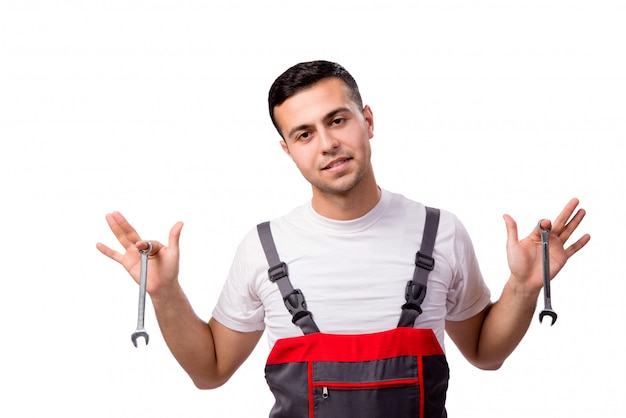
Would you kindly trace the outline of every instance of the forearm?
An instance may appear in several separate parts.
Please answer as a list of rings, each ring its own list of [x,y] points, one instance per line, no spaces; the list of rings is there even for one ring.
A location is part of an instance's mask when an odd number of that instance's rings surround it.
[[[487,313],[483,323],[477,347],[476,366],[486,369],[498,369],[518,345],[528,330],[536,307],[539,290],[516,282],[510,278],[506,285],[499,300],[493,304]]]
[[[200,388],[211,388],[219,386],[227,380],[220,376],[217,365],[213,336],[209,325],[196,315],[181,287],[177,285],[166,291],[160,292],[158,296],[153,295],[152,299],[160,329],[168,347],[175,358],[191,378],[196,386]]]
[[[586,234],[566,249],[564,245],[585,215],[585,211],[580,208],[572,218],[578,199],[572,199],[553,222],[544,219],[526,238],[519,241],[516,222],[508,215],[504,215],[507,231],[507,258],[511,274],[499,300],[475,316],[464,321],[446,323],[446,330],[468,360],[478,367],[485,369],[497,369],[515,349],[529,328],[544,281],[544,265],[543,238],[538,229],[551,228],[550,237],[550,280],[563,268],[568,259],[588,243],[591,236]]]

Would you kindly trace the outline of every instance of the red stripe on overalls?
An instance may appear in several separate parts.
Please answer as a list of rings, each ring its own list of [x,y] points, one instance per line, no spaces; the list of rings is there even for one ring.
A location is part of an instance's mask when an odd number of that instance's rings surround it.
[[[419,356],[417,359],[418,363],[418,376],[420,391],[421,393],[419,397],[419,403],[420,401],[419,410],[419,417],[424,417],[425,407],[425,396],[424,387],[423,364],[423,357]]]
[[[309,395],[308,393],[309,399],[309,418],[315,418],[314,415],[314,407],[313,374],[313,363],[309,362],[307,366],[308,381]]]
[[[348,362],[369,361],[400,356],[423,356],[444,355],[443,351],[431,329],[420,329],[400,327],[377,333],[356,335],[315,333],[304,336],[281,339],[276,342],[267,360],[267,365],[291,362],[326,361],[333,362]]]

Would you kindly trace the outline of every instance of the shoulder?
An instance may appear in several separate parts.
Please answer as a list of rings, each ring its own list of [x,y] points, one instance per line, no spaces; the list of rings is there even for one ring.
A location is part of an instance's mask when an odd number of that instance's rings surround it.
[[[439,233],[446,235],[456,235],[457,233],[466,234],[466,230],[462,222],[456,214],[444,208],[439,207],[435,205],[420,202],[400,194],[383,190],[383,196],[387,195],[389,211],[395,216],[400,216],[413,217],[423,221],[425,217],[427,206],[438,210],[440,214],[439,225]]]

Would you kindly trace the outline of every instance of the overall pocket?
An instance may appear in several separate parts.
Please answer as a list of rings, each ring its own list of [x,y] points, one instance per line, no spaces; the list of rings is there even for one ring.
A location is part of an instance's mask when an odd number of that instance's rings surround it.
[[[268,358],[266,369],[266,379],[276,400],[270,414],[270,418],[340,418],[347,417],[370,418],[446,418],[445,402],[449,371],[445,355],[431,329],[397,328],[373,334],[345,335],[316,333],[277,341]]]
[[[417,357],[405,356],[366,362],[314,362],[312,370],[312,394],[314,418],[330,418],[354,416],[361,418],[372,418],[389,417],[400,418],[409,417],[414,418],[419,416],[420,404],[420,383]]]

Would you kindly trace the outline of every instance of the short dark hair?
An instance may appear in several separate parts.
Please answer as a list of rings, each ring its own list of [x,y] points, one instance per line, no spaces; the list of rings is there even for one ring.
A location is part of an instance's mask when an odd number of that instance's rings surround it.
[[[311,87],[324,79],[332,77],[336,77],[342,80],[350,88],[351,99],[358,105],[359,109],[363,108],[362,100],[357,83],[350,73],[343,67],[337,63],[321,60],[303,62],[292,66],[277,78],[272,85],[269,91],[268,99],[269,111],[272,122],[275,127],[282,136],[281,132],[274,115],[274,109],[302,90]]]

